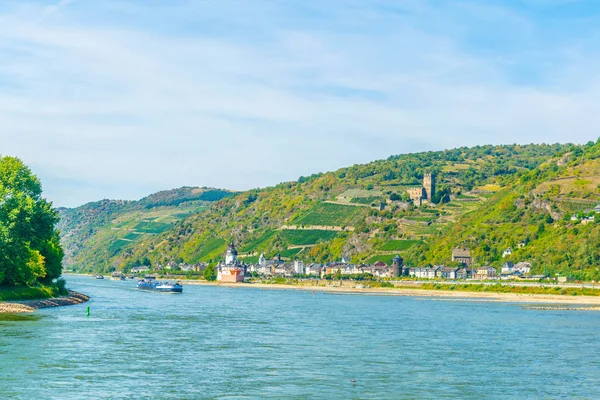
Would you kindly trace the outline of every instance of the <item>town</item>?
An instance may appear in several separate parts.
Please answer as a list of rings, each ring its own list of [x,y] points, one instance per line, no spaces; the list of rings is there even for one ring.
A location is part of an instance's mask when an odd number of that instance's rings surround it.
[[[389,264],[383,261],[379,261],[373,264],[355,264],[343,256],[341,261],[326,263],[305,263],[299,260],[283,260],[279,254],[272,259],[266,259],[263,253],[256,264],[246,264],[239,258],[234,243],[230,243],[223,260],[215,266],[216,280],[226,283],[243,282],[250,278],[263,278],[270,277],[328,279],[356,279],[360,280],[410,278],[422,279],[473,280],[537,280],[544,279],[545,275],[531,275],[531,263],[523,261],[518,263],[506,262],[499,272],[495,267],[487,266],[474,266],[470,248],[457,247],[452,250],[451,258],[453,267],[438,265],[423,267],[414,267],[405,265],[402,257],[398,255],[391,258]],[[176,275],[176,271],[186,272],[203,273],[208,266],[205,262],[192,265],[182,263],[176,264],[172,262],[165,266],[158,266],[153,269],[149,266],[136,266],[131,269],[131,273],[140,274],[152,270],[156,272],[166,270]],[[504,251],[503,256],[511,255],[513,251],[509,248]],[[525,242],[521,242],[518,246],[525,246]]]

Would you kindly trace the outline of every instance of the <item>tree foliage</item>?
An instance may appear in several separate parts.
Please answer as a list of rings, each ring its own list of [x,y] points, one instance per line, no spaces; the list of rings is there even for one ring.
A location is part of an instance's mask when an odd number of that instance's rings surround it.
[[[10,286],[31,285],[38,281],[47,283],[61,275],[63,253],[55,225],[58,221],[58,212],[53,209],[51,204],[42,197],[42,191],[40,181],[17,157],[0,157],[0,285]]]

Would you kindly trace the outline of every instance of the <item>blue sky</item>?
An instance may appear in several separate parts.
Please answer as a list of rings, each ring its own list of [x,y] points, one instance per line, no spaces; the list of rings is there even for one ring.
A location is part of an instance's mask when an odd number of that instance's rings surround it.
[[[600,2],[571,0],[469,1],[439,0],[352,0],[329,2],[306,0],[253,0],[143,1],[87,0],[39,1],[8,0],[0,3],[0,154],[20,156],[41,177],[46,196],[58,206],[73,206],[103,198],[136,199],[158,190],[190,185],[245,189],[270,185],[298,177],[402,153],[451,148],[464,145],[545,142],[586,142],[600,137]]]

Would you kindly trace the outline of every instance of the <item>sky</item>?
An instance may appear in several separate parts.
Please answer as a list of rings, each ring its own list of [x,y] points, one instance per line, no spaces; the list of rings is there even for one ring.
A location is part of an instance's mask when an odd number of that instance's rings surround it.
[[[20,157],[41,179],[45,196],[57,206],[74,206],[104,198],[137,199],[156,191],[183,186],[207,186],[240,190],[266,186],[397,154],[486,144],[584,142],[600,137],[600,0],[341,0],[337,1],[307,0],[75,0],[49,1],[3,0],[0,4],[0,154]]]

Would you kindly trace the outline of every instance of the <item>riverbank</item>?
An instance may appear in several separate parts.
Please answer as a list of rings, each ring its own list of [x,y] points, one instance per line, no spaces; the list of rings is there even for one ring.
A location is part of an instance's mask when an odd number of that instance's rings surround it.
[[[231,288],[252,288],[261,289],[294,290],[340,294],[353,294],[399,296],[419,297],[444,300],[471,300],[497,302],[536,303],[559,305],[588,306],[580,309],[600,311],[600,296],[578,296],[554,294],[501,293],[468,291],[457,292],[449,290],[433,290],[403,287],[383,288],[324,286],[317,286],[282,284],[248,283],[228,283],[197,281],[185,281],[184,284],[189,284],[219,286]]]
[[[560,309],[564,306],[580,306],[576,309],[600,310],[600,295],[584,295],[588,293],[600,293],[597,289],[578,289],[568,288],[561,292],[565,288],[544,286],[536,287],[521,287],[517,289],[509,284],[494,286],[479,287],[475,285],[446,284],[447,288],[440,286],[436,288],[436,283],[430,283],[419,285],[414,285],[409,280],[403,286],[387,287],[369,287],[369,282],[317,280],[284,284],[280,283],[230,283],[212,282],[201,280],[184,279],[180,281],[185,285],[197,285],[218,286],[232,288],[247,288],[285,290],[295,290],[341,294],[383,295],[392,296],[405,296],[427,298],[443,300],[463,300],[524,303],[546,304],[553,305],[551,309]],[[514,292],[501,292],[511,290]],[[454,286],[454,290],[449,289]]]
[[[89,296],[70,290],[68,295],[52,298],[29,300],[21,300],[0,302],[0,313],[17,313],[32,312],[38,309],[45,308],[71,305],[80,304],[86,302],[90,299]]]

